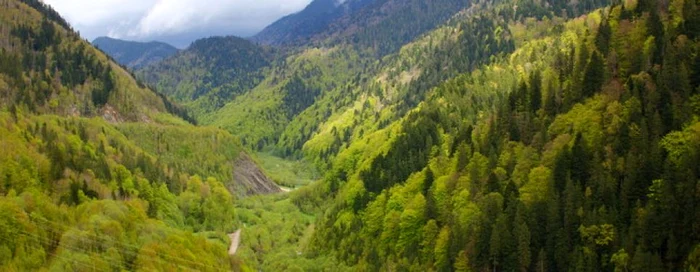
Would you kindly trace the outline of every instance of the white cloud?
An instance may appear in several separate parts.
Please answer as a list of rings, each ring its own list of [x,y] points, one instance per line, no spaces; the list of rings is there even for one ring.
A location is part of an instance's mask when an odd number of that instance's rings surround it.
[[[282,16],[298,11],[304,8],[311,0],[88,0],[44,0],[65,17],[85,38],[92,39],[98,36],[109,36],[117,38],[137,40],[150,40],[159,39],[181,46],[187,45],[192,39],[217,35],[230,35],[247,36],[255,33]]]

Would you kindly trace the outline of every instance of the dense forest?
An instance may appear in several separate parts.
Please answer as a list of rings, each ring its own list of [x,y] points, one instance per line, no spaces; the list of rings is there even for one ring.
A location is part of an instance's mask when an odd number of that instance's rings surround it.
[[[493,12],[482,11],[471,16],[508,23],[517,49],[501,58],[491,58],[488,64],[448,80],[431,89],[419,106],[394,124],[361,138],[339,152],[318,191],[335,194],[334,203],[324,214],[312,238],[310,255],[332,250],[339,259],[362,270],[633,271],[693,271],[698,268],[699,169],[696,165],[698,142],[698,50],[697,35],[698,5],[691,1],[671,1],[668,6],[656,1],[627,2],[597,10],[565,22],[555,17],[536,20],[508,13],[512,8],[495,6]],[[295,201],[313,201],[316,191]]]
[[[115,270],[354,271],[700,271],[700,74],[700,3],[696,0],[557,1],[513,0],[461,1],[374,0],[313,1],[305,11],[285,17],[254,38],[272,45],[262,45],[236,37],[204,38],[163,61],[133,72],[143,83],[102,53],[89,45],[53,10],[37,1],[0,0],[0,147],[0,270]],[[285,192],[266,195],[254,183],[274,180]],[[235,230],[242,230],[236,255],[226,253]],[[291,29],[291,21],[308,28]]]
[[[244,158],[250,159],[238,139],[222,129],[197,127],[187,122],[190,118],[182,107],[171,102],[164,96],[145,87],[111,59],[79,37],[55,11],[38,1],[1,0],[0,6],[0,185],[0,271],[52,270],[57,271],[122,271],[127,270],[162,271],[185,270],[212,271],[247,269],[245,264],[226,253],[231,240],[226,234],[235,231],[240,221],[236,219],[234,200],[255,191],[235,167]]]
[[[178,52],[174,56],[152,64],[137,70],[138,77],[156,88],[174,100],[189,106],[194,115],[200,116],[220,109],[224,104],[257,85],[262,81],[264,69],[269,67],[275,56],[273,49],[259,46],[241,38],[231,36],[229,37],[214,37],[197,40],[188,49]]]

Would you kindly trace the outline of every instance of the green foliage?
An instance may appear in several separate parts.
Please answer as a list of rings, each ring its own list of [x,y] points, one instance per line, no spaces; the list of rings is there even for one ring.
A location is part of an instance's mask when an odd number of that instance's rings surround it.
[[[371,4],[363,11],[350,18],[350,22],[342,27],[349,29],[345,30],[346,34],[340,36],[360,50],[368,50],[378,56],[384,56],[397,50],[423,33],[441,24],[461,10],[468,7],[466,1],[452,0],[438,0],[429,2],[412,0],[405,2],[400,2],[393,0],[386,0]]]
[[[121,202],[110,200],[91,201],[76,207],[57,206],[52,199],[37,191],[23,193],[18,196],[5,196],[0,199],[3,212],[0,219],[6,232],[2,234],[4,258],[0,266],[5,270],[35,270],[43,267],[60,270],[87,270],[100,269],[104,270],[147,269],[193,269],[211,271],[229,269],[228,259],[225,254],[225,245],[204,239],[166,225],[159,221],[146,217],[146,204],[139,200]]]
[[[260,166],[264,169],[266,174],[278,184],[290,188],[299,188],[309,184],[319,179],[320,177],[318,172],[309,162],[302,160],[296,161],[283,159],[268,153],[258,153],[257,157],[260,163]]]
[[[40,1],[34,0],[21,0],[21,2],[26,4],[37,11],[42,14],[43,17],[47,19],[55,22],[65,29],[72,30],[72,29],[65,19],[63,19],[59,13],[54,10],[48,5]]]
[[[175,178],[181,173],[186,173],[203,177],[213,177],[233,188],[233,164],[244,150],[240,145],[240,141],[224,131],[213,128],[200,128],[191,126],[175,125],[166,125],[156,126],[139,123],[118,124],[116,128],[130,141],[146,152],[157,157],[156,163],[167,167],[169,171],[174,171]],[[153,164],[153,160],[138,158],[139,166]],[[173,184],[170,188],[177,190],[181,190],[184,184]],[[152,179],[162,180],[162,177],[153,176]],[[143,173],[149,173],[145,169]],[[243,194],[243,190],[237,193]]]
[[[0,263],[2,270],[79,270],[84,263],[101,270],[221,270],[253,268],[258,270],[555,271],[637,271],[696,270],[700,237],[698,199],[700,128],[697,106],[698,79],[697,6],[693,1],[628,1],[578,17],[606,1],[528,1],[479,2],[421,38],[414,37],[443,22],[465,3],[452,1],[430,3],[382,1],[367,6],[368,10],[346,18],[354,27],[323,39],[318,48],[297,48],[273,62],[274,51],[231,38],[204,40],[172,60],[173,70],[156,81],[173,87],[171,93],[196,111],[200,121],[229,130],[188,126],[164,112],[146,115],[158,124],[134,123],[110,125],[102,120],[33,115],[46,112],[61,113],[65,101],[84,106],[88,112],[114,104],[122,112],[152,103],[167,108],[167,101],[134,104],[134,98],[155,97],[141,92],[126,92],[120,87],[137,85],[124,71],[90,56],[91,49],[60,35],[64,30],[45,20],[13,25],[13,39],[24,49],[0,53],[0,89],[33,90],[26,97],[10,91],[12,113],[0,113],[0,167]],[[231,178],[243,145],[313,162],[322,172],[322,179],[287,194],[234,199],[241,192]],[[263,154],[261,159],[280,184],[307,183],[310,167]],[[45,71],[61,59],[73,59],[87,70],[73,69],[59,80]],[[226,257],[227,233],[241,228],[243,242],[236,257]],[[251,56],[249,62],[236,62],[226,55]],[[54,89],[78,88],[74,96]],[[12,64],[19,62],[24,69],[18,74]]]
[[[272,63],[275,53],[271,48],[262,47],[240,38],[234,37],[214,37],[195,41],[189,48],[155,64],[143,67],[137,73],[140,78],[166,95],[188,106],[195,116],[199,117],[217,110],[236,97],[248,91],[261,82],[265,74],[264,70]]]
[[[256,196],[237,201],[236,206],[237,218],[243,226],[241,235],[242,243],[237,254],[241,259],[253,269],[269,271],[296,270],[301,271],[318,270],[349,271],[347,267],[341,264],[333,258],[325,254],[317,255],[311,254],[308,249],[309,243],[315,227],[315,215],[302,212],[290,200],[289,196],[281,196]]]
[[[164,98],[138,84],[126,71],[116,66],[110,59],[81,39],[53,9],[38,1],[8,1],[2,3],[6,7],[0,15],[0,22],[7,27],[2,33],[0,51],[0,72],[5,83],[0,104],[4,108],[18,108],[30,113],[82,116],[107,116],[115,121],[155,119],[156,115],[163,113],[175,113],[187,119],[187,114],[177,110]]]
[[[356,53],[345,47],[337,47],[329,49],[309,49],[288,59],[283,67],[279,67],[266,80],[250,91],[237,97],[218,111],[201,118],[202,123],[214,125],[223,128],[240,137],[244,144],[259,150],[266,146],[273,145],[279,141],[287,144],[283,155],[291,155],[291,147],[300,148],[303,144],[303,137],[309,137],[316,129],[307,127],[314,124],[306,118],[328,118],[331,113],[331,107],[337,103],[349,103],[350,97],[345,97],[343,102],[336,99],[343,96],[348,87],[337,82],[350,81],[355,72],[362,68],[362,62]],[[324,106],[317,105],[308,107],[316,101],[323,101]],[[334,90],[322,95],[321,90]],[[305,119],[295,118],[299,115]],[[309,114],[304,114],[307,109]],[[295,137],[290,139],[285,136]]]
[[[692,115],[690,94],[693,87],[687,70],[696,60],[684,56],[686,48],[698,48],[665,22],[660,32],[652,14],[636,11],[631,14],[621,14],[619,5],[559,25],[559,32],[524,41],[507,58],[494,58],[476,71],[444,81],[408,114],[384,128],[352,139],[347,148],[339,150],[324,181],[335,200],[314,234],[318,252],[331,248],[336,257],[349,264],[376,270],[400,267],[409,270],[573,270],[608,271],[684,269],[700,237],[696,233],[697,178],[697,116]],[[656,55],[657,41],[666,52]],[[556,19],[538,21],[542,24],[556,24]],[[597,18],[606,22],[610,29],[603,28]],[[363,234],[358,237],[350,231],[356,228]],[[415,212],[414,206],[424,207],[424,212]],[[417,230],[428,237],[416,237]],[[434,247],[434,251],[413,248]]]
[[[232,194],[223,183],[211,177],[204,182],[193,174],[207,174],[218,177],[231,177],[231,168],[197,168],[192,165],[202,165],[198,160],[208,160],[214,165],[231,165],[242,150],[240,144],[224,131],[184,126],[167,126],[139,124],[123,125],[118,130],[101,119],[66,118],[54,116],[13,116],[3,111],[0,115],[0,145],[4,151],[0,157],[0,204],[7,213],[0,215],[0,222],[7,233],[2,233],[3,240],[11,239],[1,247],[3,270],[34,270],[42,268],[65,270],[116,269],[167,269],[227,270],[231,268],[226,252],[227,240],[211,241],[194,232],[214,231],[222,235],[235,229],[236,223]],[[173,151],[159,149],[155,132],[164,137],[175,137]],[[205,158],[203,154],[212,155],[217,148],[229,149],[230,153],[217,153],[219,157]],[[198,151],[184,154],[175,150],[190,149]],[[210,142],[202,141],[200,137],[210,138]],[[192,135],[189,142],[184,135]]]

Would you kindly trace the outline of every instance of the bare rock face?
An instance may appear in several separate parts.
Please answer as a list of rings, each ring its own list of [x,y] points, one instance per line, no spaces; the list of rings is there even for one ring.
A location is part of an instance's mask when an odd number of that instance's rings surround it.
[[[232,192],[244,193],[245,195],[266,194],[278,193],[282,191],[276,183],[266,176],[250,157],[249,155],[242,151],[238,159],[234,164],[234,171],[233,175],[235,182],[227,188]],[[239,187],[237,188],[232,188],[232,186]]]
[[[111,123],[115,124],[116,123],[120,123],[124,121],[122,117],[120,115],[118,111],[111,106],[109,105],[105,105],[101,111],[102,113],[102,118],[108,122]]]

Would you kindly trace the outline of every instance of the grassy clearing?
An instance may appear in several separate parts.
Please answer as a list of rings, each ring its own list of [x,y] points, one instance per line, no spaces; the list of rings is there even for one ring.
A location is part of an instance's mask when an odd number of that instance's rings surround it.
[[[258,163],[262,166],[268,176],[280,185],[292,189],[298,188],[311,183],[319,178],[319,175],[313,165],[305,161],[295,160],[289,160],[278,157],[268,153],[261,152],[257,154]]]

